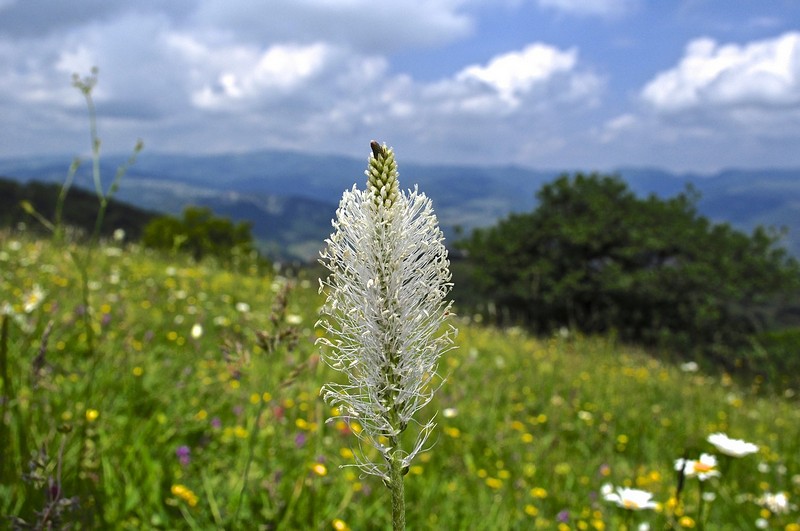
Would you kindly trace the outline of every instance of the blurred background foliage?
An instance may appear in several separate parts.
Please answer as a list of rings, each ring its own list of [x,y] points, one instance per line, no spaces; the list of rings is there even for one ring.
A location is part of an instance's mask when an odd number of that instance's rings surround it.
[[[749,235],[699,215],[696,208],[699,195],[691,186],[674,198],[637,197],[618,176],[580,173],[560,176],[537,192],[538,205],[533,212],[511,215],[494,226],[477,230],[457,243],[461,253],[454,261],[456,299],[462,308],[467,307],[501,325],[520,324],[545,335],[564,327],[586,333],[612,333],[627,341],[677,350],[688,356],[701,355],[728,370],[747,365],[758,371],[800,369],[796,348],[800,310],[800,268],[796,259],[780,246],[781,231],[759,227]],[[780,355],[764,356],[766,346]]]

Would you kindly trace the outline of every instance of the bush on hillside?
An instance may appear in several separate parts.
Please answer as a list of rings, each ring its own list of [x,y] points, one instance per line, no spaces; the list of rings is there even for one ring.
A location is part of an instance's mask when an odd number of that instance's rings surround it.
[[[729,349],[747,345],[753,334],[769,328],[788,297],[797,297],[800,281],[800,266],[778,243],[778,234],[759,227],[749,236],[724,224],[714,224],[696,212],[697,193],[692,189],[665,201],[654,196],[639,199],[619,177],[579,173],[572,177],[563,175],[537,192],[538,206],[533,212],[511,215],[493,227],[477,230],[460,244],[472,265],[471,283],[509,321],[525,323],[537,331],[546,332],[565,326],[591,334],[614,330],[625,339],[692,350],[699,348],[725,362]]]
[[[142,241],[145,246],[157,249],[188,252],[197,260],[210,256],[228,261],[234,254],[250,254],[253,250],[253,238],[251,232],[251,224],[246,222],[233,223],[230,219],[215,216],[210,209],[190,206],[184,210],[182,218],[167,215],[155,218],[145,227]]]

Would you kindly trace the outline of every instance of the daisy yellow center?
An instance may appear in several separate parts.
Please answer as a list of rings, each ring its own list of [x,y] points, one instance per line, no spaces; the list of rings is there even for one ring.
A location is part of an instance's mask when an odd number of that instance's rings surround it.
[[[639,504],[634,501],[629,499],[625,499],[624,501],[623,499],[623,504],[624,508],[629,509],[637,509],[639,508]]]
[[[697,461],[694,466],[695,470],[702,473],[711,471],[714,467],[711,465],[704,463],[700,461]]]

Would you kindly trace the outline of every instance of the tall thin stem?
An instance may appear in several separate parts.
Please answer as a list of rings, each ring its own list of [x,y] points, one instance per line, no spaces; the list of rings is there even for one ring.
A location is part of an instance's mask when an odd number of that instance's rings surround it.
[[[406,193],[399,190],[397,167],[392,149],[373,141],[367,171],[367,190],[361,191],[355,187],[344,193],[334,223],[335,228],[320,259],[331,273],[320,285],[327,297],[319,324],[325,333],[317,342],[327,347],[324,358],[330,367],[345,374],[348,382],[326,384],[322,389],[323,398],[336,408],[345,422],[357,422],[361,428],[353,434],[377,447],[383,457],[375,462],[362,454],[355,465],[365,473],[379,476],[392,493],[392,526],[395,531],[405,529],[405,507],[403,478],[413,457],[423,451],[434,424],[430,421],[415,424],[416,441],[404,450],[400,440],[416,413],[429,403],[436,388],[431,379],[438,378],[437,363],[442,353],[451,350],[455,328],[438,334],[449,313],[450,303],[445,300],[451,287],[446,248],[430,200],[415,189]]]
[[[404,474],[402,459],[393,452],[390,463],[389,476],[389,487],[391,491],[392,501],[392,522],[394,531],[400,531],[405,529],[405,507],[404,484],[403,478]],[[393,438],[392,444],[399,444],[398,438]]]
[[[0,314],[0,379],[3,385],[3,391],[0,395],[0,437],[4,441],[10,441],[10,429],[7,429],[5,420],[10,401],[15,399],[8,371],[7,345],[8,337],[8,316],[4,314]],[[5,470],[7,465],[11,464],[11,443],[0,445],[0,482],[6,483]]]

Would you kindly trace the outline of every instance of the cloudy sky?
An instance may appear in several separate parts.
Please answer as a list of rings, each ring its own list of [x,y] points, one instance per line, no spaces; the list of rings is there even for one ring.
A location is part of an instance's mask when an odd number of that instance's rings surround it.
[[[84,101],[71,82],[73,72],[86,76],[94,65],[100,69],[95,95],[105,152],[125,152],[141,137],[151,152],[208,153],[287,148],[367,157],[371,138],[392,144],[401,160],[450,163],[517,164],[539,168],[606,170],[625,165],[652,165],[674,170],[712,171],[725,167],[800,166],[800,0],[394,0],[390,2],[351,0],[0,0],[0,156],[85,152],[88,145]]]

